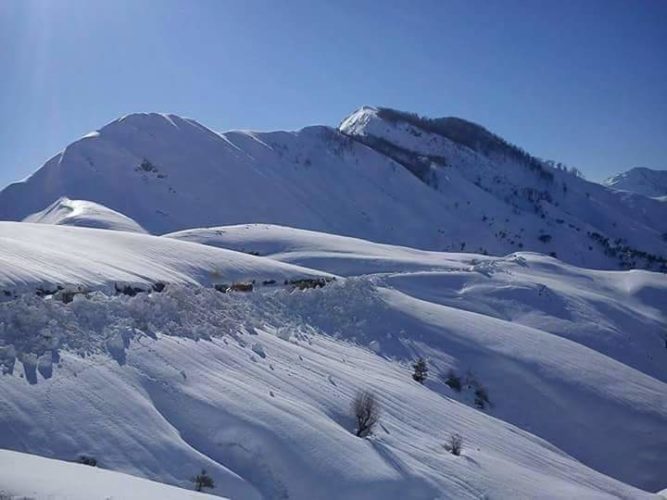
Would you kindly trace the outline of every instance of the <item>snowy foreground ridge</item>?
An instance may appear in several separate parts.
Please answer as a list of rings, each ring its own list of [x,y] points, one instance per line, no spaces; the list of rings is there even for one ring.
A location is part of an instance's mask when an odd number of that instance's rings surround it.
[[[0,499],[36,499],[101,500],[115,499],[138,500],[152,499],[169,500],[208,500],[220,498],[214,496],[190,491],[124,474],[78,464],[50,459],[0,449]]]
[[[665,344],[667,281],[664,274],[640,270],[608,271],[583,269],[537,253],[517,252],[503,257],[419,250],[282,226],[256,224],[194,229],[164,236],[25,222],[0,222],[0,449],[0,472],[0,498],[207,498],[194,492],[192,477],[205,468],[215,485],[205,493],[234,499],[653,498],[666,487],[667,425],[667,351]],[[381,407],[380,421],[369,438],[357,438],[350,404],[361,390],[374,392]],[[423,385],[412,379],[412,362],[420,356],[428,360],[429,376]],[[454,433],[464,437],[461,456],[450,454],[445,445]],[[445,382],[450,372],[462,379],[460,392]],[[75,463],[81,456],[94,457],[97,468]]]

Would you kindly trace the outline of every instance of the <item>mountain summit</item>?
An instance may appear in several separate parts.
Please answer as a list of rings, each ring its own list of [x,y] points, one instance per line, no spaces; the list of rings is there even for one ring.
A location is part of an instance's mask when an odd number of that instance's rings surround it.
[[[573,264],[597,268],[643,268],[667,270],[664,236],[667,232],[667,205],[645,197],[617,191],[586,181],[534,157],[478,125],[459,118],[430,119],[386,108],[362,107],[343,120],[338,128],[315,126],[291,132],[215,132],[192,120],[166,114],[142,113],[125,116],[71,144],[24,181],[10,185],[0,192],[0,219],[21,220],[44,209],[62,197],[93,202],[125,215],[155,235],[189,228],[247,223],[271,223],[433,250],[465,251],[503,255],[520,250],[531,250],[552,255]]]

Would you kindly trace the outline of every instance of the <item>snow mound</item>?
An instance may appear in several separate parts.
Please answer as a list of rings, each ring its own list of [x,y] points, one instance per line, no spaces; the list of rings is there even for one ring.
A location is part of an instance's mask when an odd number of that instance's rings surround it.
[[[142,233],[147,233],[140,225],[125,215],[94,202],[79,200],[72,200],[62,197],[42,211],[32,214],[25,218],[24,222],[60,225],[66,225]]]
[[[462,259],[470,261],[471,255],[427,251],[406,247],[377,243],[361,239],[282,226],[263,224],[246,224],[242,225],[192,229],[168,234],[164,237],[259,255],[286,262],[298,262],[303,266],[329,270],[333,273],[345,276],[394,271],[419,270],[438,268],[460,268]],[[484,256],[475,256],[480,259],[491,259]]]
[[[218,499],[221,497],[189,491],[179,488],[120,473],[79,464],[50,459],[6,450],[0,450],[0,498],[6,499],[59,500],[107,500],[113,498],[128,500],[195,500]]]
[[[112,290],[117,286],[136,286],[145,288],[157,283],[187,283],[208,286],[256,280],[257,284],[271,280],[280,285],[286,280],[320,277],[326,274],[256,256],[148,235],[86,228],[24,223],[0,222],[0,289],[7,295],[23,291],[52,290],[58,287],[77,287]]]

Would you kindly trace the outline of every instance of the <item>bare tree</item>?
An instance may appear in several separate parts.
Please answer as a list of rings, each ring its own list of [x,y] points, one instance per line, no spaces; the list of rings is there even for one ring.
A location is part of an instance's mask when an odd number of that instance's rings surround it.
[[[356,435],[359,437],[366,437],[372,432],[373,428],[378,422],[380,414],[380,407],[374,395],[370,392],[366,391],[362,391],[357,394],[352,404],[352,412],[354,413],[357,423]]]
[[[444,445],[445,449],[455,456],[460,456],[463,445],[463,437],[459,434],[455,433],[455,434],[450,435],[449,441]]]

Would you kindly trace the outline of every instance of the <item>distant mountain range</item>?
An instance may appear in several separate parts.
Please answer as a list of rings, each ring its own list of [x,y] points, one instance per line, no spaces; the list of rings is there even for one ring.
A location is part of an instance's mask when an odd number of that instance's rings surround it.
[[[215,132],[192,120],[156,113],[127,115],[67,146],[26,180],[10,185],[0,192],[0,219],[45,222],[148,231],[156,235],[192,228],[245,223],[271,223],[432,250],[473,252],[503,255],[526,249],[547,254],[576,265],[600,269],[639,268],[667,271],[667,203],[592,183],[534,157],[478,125],[459,118],[430,119],[386,108],[363,107],[344,119],[338,128],[315,126],[291,132]],[[67,217],[74,202],[79,208],[79,217]]]
[[[610,177],[603,182],[604,185],[614,189],[633,192],[649,197],[662,198],[667,197],[667,171],[663,170],[656,170],[640,167],[635,167],[623,173]]]

